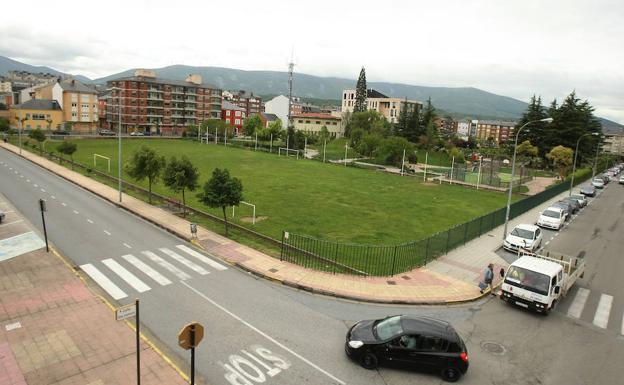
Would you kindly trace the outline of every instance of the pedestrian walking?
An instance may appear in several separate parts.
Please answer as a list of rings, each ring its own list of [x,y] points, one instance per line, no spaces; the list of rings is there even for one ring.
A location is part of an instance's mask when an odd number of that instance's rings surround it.
[[[494,294],[492,284],[494,275],[493,272],[493,265],[494,264],[490,263],[485,271],[484,276],[484,281],[482,286],[480,283],[480,293],[483,294],[485,289],[489,288],[493,296]]]

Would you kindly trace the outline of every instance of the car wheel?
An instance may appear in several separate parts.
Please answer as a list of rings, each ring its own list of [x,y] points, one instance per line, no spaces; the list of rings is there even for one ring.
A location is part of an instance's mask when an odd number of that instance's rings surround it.
[[[443,369],[441,373],[441,377],[444,381],[449,382],[454,382],[458,381],[462,374],[458,368],[454,366],[448,366]]]
[[[376,355],[374,353],[370,352],[366,352],[361,358],[360,362],[362,367],[363,367],[370,370],[377,368],[378,364],[378,359]]]

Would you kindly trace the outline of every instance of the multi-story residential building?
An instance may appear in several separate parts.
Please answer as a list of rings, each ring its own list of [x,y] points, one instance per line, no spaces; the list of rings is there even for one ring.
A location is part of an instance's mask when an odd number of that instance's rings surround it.
[[[80,133],[93,133],[97,130],[99,117],[99,105],[97,93],[93,87],[89,87],[74,79],[70,79],[62,80],[58,77],[57,82],[37,87],[34,92],[36,99],[47,99],[56,100],[63,110],[64,121],[70,123],[72,131]]]
[[[284,128],[288,127],[288,120],[289,102],[288,97],[283,95],[279,95],[265,103],[265,112],[269,114],[273,114],[277,116],[281,121]]]
[[[246,116],[249,116],[263,112],[265,107],[261,97],[260,96],[256,96],[252,93],[249,93],[243,90],[235,91],[225,91],[225,89],[222,93],[223,99],[228,101],[235,105],[244,109]]]
[[[414,108],[421,108],[423,103],[416,101],[389,97],[373,89],[369,89],[367,92],[366,104],[368,110],[374,110],[383,116],[391,123],[397,123],[402,109],[405,105],[410,111]],[[353,112],[355,105],[356,90],[344,90],[342,97],[342,112]]]
[[[468,121],[460,121],[458,122],[457,123],[457,135],[462,139],[466,140],[470,137],[470,133],[471,123]]]
[[[122,132],[127,132],[137,129],[168,135],[178,135],[185,131],[188,125],[199,125],[206,119],[221,119],[222,91],[216,87],[202,83],[201,75],[190,75],[183,81],[157,78],[154,71],[144,70],[137,70],[134,76],[115,79],[107,82],[108,88],[112,88],[111,95],[107,104],[107,120],[112,129],[118,129],[117,117],[121,106]]]
[[[9,81],[0,78],[0,93],[8,93],[12,92],[12,83]]]
[[[242,130],[244,120],[246,116],[245,109],[226,100],[223,100],[222,104],[222,108],[221,119],[227,123],[235,129],[235,135],[238,135]]]
[[[517,122],[509,121],[478,120],[472,122],[476,122],[476,138],[483,141],[493,140],[497,146],[507,141],[511,136]]]
[[[109,128],[108,120],[106,119],[106,115],[108,100],[110,98],[110,94],[107,90],[106,92],[100,92],[98,95],[98,128]]]
[[[340,137],[344,136],[344,129],[342,123],[342,118],[328,114],[314,113],[303,113],[305,114],[294,115],[292,116],[293,126],[295,130],[310,133],[320,133],[323,127],[327,128],[330,137]]]
[[[13,97],[13,93],[9,92],[5,93],[0,93],[0,104],[4,104],[7,107],[9,107],[13,105],[14,104],[13,102],[14,98]]]
[[[63,112],[60,105],[56,100],[42,99],[33,99],[24,103],[12,106],[9,110],[9,118],[10,124],[14,127],[29,130],[33,129],[52,130],[57,130],[61,129],[64,121]]]
[[[447,138],[452,136],[457,133],[457,122],[450,117],[437,117],[434,119],[434,123],[436,126],[438,131],[443,137]]]
[[[603,151],[607,153],[620,155],[624,155],[624,129],[603,129],[604,138],[603,147]]]

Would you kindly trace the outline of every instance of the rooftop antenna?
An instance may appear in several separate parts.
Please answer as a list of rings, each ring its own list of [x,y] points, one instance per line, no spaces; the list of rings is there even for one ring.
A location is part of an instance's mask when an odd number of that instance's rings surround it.
[[[289,71],[289,80],[288,84],[289,88],[288,97],[288,115],[287,128],[290,127],[291,118],[292,98],[292,85],[293,81],[294,61],[294,48],[292,48],[291,51],[291,56],[290,61],[288,65]]]

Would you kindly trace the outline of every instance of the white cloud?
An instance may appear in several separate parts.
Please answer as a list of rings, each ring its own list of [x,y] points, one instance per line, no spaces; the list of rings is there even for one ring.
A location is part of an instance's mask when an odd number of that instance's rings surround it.
[[[38,12],[24,12],[23,4],[16,2],[3,3],[3,13],[13,16],[4,19],[0,32],[0,54],[33,64],[48,65],[63,71],[98,77],[135,67],[158,67],[175,64],[218,66],[246,69],[285,70],[293,47],[298,71],[325,76],[356,77],[362,65],[366,66],[369,80],[440,86],[471,86],[525,100],[535,93],[549,101],[556,96],[559,100],[575,88],[580,97],[589,99],[600,114],[624,123],[624,77],[620,66],[624,63],[624,4],[617,0],[550,0],[445,0],[434,2],[390,0],[383,2],[369,0],[297,2],[239,0],[235,2],[172,1],[108,1],[104,4],[70,0],[62,4],[46,1],[31,1],[28,6]]]

